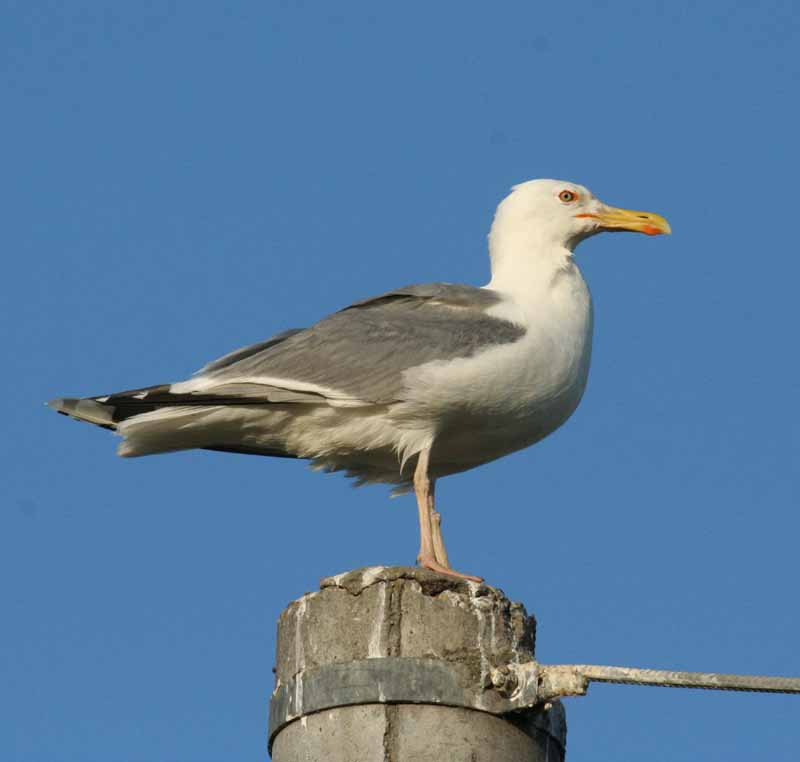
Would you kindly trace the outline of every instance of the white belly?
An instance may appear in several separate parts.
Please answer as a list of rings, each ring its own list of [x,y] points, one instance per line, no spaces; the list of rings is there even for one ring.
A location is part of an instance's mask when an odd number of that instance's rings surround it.
[[[575,268],[527,304],[511,297],[499,307],[498,314],[523,324],[527,332],[518,342],[494,347],[477,356],[446,363],[431,363],[411,372],[408,379],[409,387],[414,390],[413,398],[403,408],[402,415],[436,421],[431,464],[435,476],[465,470],[528,446],[542,439],[563,424],[577,407],[587,383],[592,341],[592,309],[590,293],[579,272]]]

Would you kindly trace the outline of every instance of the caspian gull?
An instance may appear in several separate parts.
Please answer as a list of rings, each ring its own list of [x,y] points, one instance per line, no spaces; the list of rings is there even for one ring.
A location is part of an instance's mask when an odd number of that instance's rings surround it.
[[[306,329],[285,331],[264,342],[237,350],[204,367],[191,380],[82,399],[58,399],[48,403],[59,412],[115,431],[123,437],[118,454],[129,457],[196,448],[305,459],[324,471],[343,471],[359,484],[381,482],[394,485],[397,492],[414,489],[418,503],[421,540],[418,562],[439,573],[479,580],[450,568],[434,503],[434,485],[438,478],[470,469],[539,441],[564,423],[578,405],[586,386],[592,343],[592,307],[590,293],[572,256],[577,243],[600,231],[637,231],[652,235],[671,232],[667,220],[656,214],[608,207],[579,184],[536,179],[519,185],[499,204],[489,236],[492,280],[484,287],[438,283],[408,286],[350,305]]]

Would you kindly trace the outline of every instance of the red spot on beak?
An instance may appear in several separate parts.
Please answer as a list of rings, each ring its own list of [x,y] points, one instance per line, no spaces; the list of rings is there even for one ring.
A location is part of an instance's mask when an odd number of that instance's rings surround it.
[[[646,225],[641,228],[642,232],[648,235],[660,235],[663,231],[654,226]]]

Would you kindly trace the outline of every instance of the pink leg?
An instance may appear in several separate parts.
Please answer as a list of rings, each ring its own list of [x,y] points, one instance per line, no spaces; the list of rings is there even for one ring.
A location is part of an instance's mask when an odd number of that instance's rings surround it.
[[[436,561],[447,569],[451,568],[441,532],[441,515],[435,508],[435,480],[431,479],[428,499],[429,511],[431,517],[433,548]]]
[[[440,519],[434,508],[433,484],[428,475],[430,452],[429,447],[420,453],[414,476],[414,487],[418,504],[421,542],[418,563],[425,568],[446,575],[482,583],[482,578],[464,574],[452,570],[449,565],[441,536],[439,525]]]

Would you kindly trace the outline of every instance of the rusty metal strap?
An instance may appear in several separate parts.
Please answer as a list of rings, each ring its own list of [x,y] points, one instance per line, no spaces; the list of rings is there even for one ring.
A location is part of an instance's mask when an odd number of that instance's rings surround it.
[[[471,709],[500,716],[533,708],[534,704],[510,700],[493,686],[487,673],[485,680],[473,682],[455,665],[440,660],[411,657],[383,657],[336,664],[330,664],[308,669],[298,674],[286,684],[278,684],[271,696],[269,718],[269,748],[271,752],[274,739],[288,724],[314,713],[339,707],[368,704],[420,704]],[[526,713],[524,721],[527,732],[545,734],[563,749],[566,741],[566,725],[563,708],[558,701],[541,709]]]
[[[270,701],[269,731],[270,747],[275,736],[287,724],[304,716],[327,709],[350,705],[384,703],[433,704],[491,711],[483,694],[466,690],[462,685],[462,679],[448,663],[437,660],[408,657],[384,657],[322,666],[306,670],[298,674],[287,684],[277,686]],[[502,709],[507,710],[507,702],[498,696],[492,713],[502,713]]]

